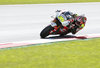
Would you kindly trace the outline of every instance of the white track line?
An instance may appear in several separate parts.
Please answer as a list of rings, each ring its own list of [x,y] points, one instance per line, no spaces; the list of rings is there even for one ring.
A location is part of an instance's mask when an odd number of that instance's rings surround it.
[[[13,47],[23,46],[30,45],[38,44],[47,43],[54,42],[65,41],[69,41],[74,40],[83,39],[88,38],[86,39],[92,38],[96,38],[100,37],[100,34],[87,34],[89,35],[84,35],[76,36],[76,38],[70,38],[56,39],[42,39],[36,40],[26,41],[16,42],[6,43],[2,43],[0,44],[0,48],[4,48]]]

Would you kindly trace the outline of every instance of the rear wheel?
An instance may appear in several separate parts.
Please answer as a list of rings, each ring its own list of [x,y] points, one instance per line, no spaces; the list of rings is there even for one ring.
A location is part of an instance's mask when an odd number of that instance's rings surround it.
[[[50,32],[50,31],[54,29],[50,24],[49,26],[45,27],[41,32],[40,34],[41,38],[44,38],[48,36]]]

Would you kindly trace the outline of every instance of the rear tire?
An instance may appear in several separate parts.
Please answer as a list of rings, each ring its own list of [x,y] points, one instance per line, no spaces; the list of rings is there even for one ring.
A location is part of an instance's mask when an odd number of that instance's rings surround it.
[[[50,24],[49,26],[45,27],[41,32],[40,34],[41,38],[44,38],[48,36],[50,32],[50,31],[54,29]]]

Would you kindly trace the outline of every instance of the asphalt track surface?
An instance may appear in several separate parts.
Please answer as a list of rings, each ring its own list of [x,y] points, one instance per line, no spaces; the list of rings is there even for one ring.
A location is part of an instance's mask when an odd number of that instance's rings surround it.
[[[36,40],[41,39],[40,37],[40,33],[43,28],[50,24],[51,19],[52,20],[51,16],[54,15],[55,15],[55,11],[58,9],[63,9],[71,11],[75,13],[78,13],[79,15],[83,14],[87,17],[87,21],[88,20],[86,25],[84,29],[77,33],[76,35],[81,35],[92,34],[96,34],[100,33],[100,2],[96,3],[72,3],[56,4],[34,4],[18,5],[0,5],[0,43],[16,42],[21,41]]]

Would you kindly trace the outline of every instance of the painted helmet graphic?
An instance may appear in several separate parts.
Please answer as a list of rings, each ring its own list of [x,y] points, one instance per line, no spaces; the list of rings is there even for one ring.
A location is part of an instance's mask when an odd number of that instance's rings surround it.
[[[79,26],[81,27],[79,28],[83,28],[85,25],[87,18],[83,16],[77,16],[76,19],[76,24]]]
[[[76,21],[80,23],[80,24],[84,24],[86,22],[87,18],[83,16],[77,16],[76,19]]]

